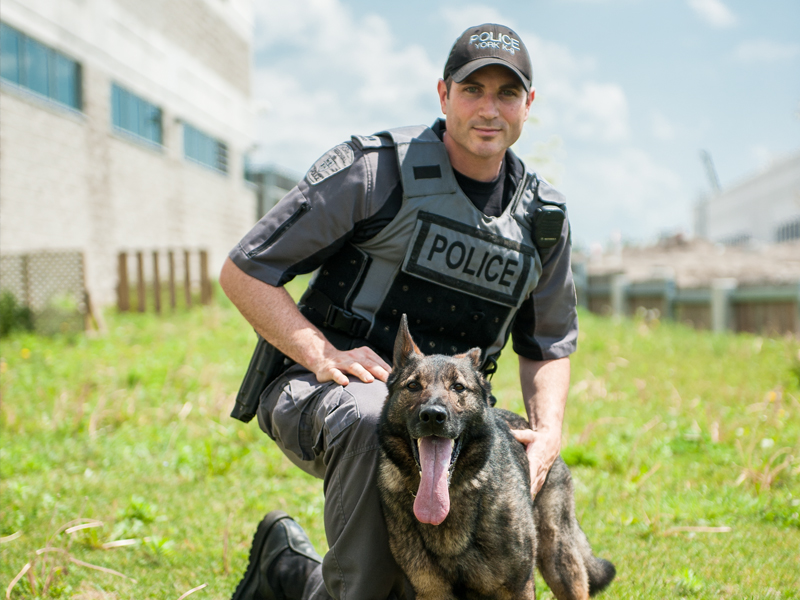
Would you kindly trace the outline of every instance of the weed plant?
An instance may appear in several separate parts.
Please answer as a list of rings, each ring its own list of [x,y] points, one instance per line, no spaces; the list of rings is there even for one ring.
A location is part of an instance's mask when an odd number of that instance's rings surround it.
[[[14,294],[7,290],[0,293],[0,338],[4,337],[15,331],[31,331],[34,329],[33,320],[33,316],[30,309],[20,304]]]
[[[286,509],[307,530],[320,553],[325,551],[322,484],[292,466],[253,422],[246,426],[228,416],[256,339],[252,331],[232,306],[217,298],[217,304],[168,315],[106,313],[108,334],[41,337],[18,331],[0,341],[0,477],[0,594],[28,564],[12,589],[10,598],[176,599],[193,590],[191,600],[228,598],[242,574],[255,526],[267,510]],[[800,343],[795,339],[707,333],[653,320],[612,320],[581,312],[579,350],[572,359],[573,374],[563,438],[563,455],[572,466],[579,518],[597,553],[616,562],[619,576],[602,598],[800,599]],[[509,350],[492,382],[501,406],[522,412],[515,358]],[[553,598],[540,579],[538,598]]]

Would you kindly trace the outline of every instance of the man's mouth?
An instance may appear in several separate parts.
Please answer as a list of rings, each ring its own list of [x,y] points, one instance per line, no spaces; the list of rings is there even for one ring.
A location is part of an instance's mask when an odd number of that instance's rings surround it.
[[[420,522],[438,525],[446,518],[450,508],[449,487],[450,479],[460,451],[461,443],[460,438],[453,439],[434,436],[427,436],[412,440],[412,450],[420,475],[420,483],[414,503],[414,513]]]

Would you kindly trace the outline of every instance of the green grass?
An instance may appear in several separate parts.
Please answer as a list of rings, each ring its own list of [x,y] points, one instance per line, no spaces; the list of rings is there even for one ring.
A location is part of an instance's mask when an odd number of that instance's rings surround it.
[[[22,535],[0,544],[0,592],[61,526],[77,518],[94,519],[96,527],[56,535],[49,543],[64,550],[38,556],[30,573],[40,593],[48,573],[54,572],[46,598],[175,599],[197,585],[208,584],[190,599],[228,599],[242,573],[255,525],[266,511],[280,507],[297,517],[321,552],[326,548],[322,519],[322,484],[293,468],[255,424],[244,425],[227,417],[256,338],[232,306],[221,300],[215,305],[167,316],[107,313],[107,335],[46,337],[17,333],[0,341],[0,435],[0,536]],[[579,351],[573,358],[572,386],[564,432],[564,456],[572,466],[579,518],[596,550],[617,564],[618,577],[603,598],[800,598],[800,344],[795,340],[709,334],[666,323],[618,322],[582,313]],[[509,351],[493,381],[500,405],[521,412],[515,360]],[[52,570],[71,558],[120,572],[136,582],[71,562],[67,573]],[[11,598],[34,598],[27,575],[15,587]],[[109,541],[135,539],[133,545],[103,549]]]

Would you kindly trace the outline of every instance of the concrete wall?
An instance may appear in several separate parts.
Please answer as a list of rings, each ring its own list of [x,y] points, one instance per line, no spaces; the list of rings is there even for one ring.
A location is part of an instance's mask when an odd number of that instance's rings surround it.
[[[2,21],[79,61],[83,71],[83,108],[77,112],[4,82],[0,88],[0,251],[5,253],[55,249],[82,249],[86,254],[88,286],[95,304],[114,302],[117,251],[135,249],[208,248],[212,277],[216,275],[227,253],[254,222],[256,197],[253,186],[243,181],[244,155],[253,145],[250,82],[251,13],[248,0],[3,0]],[[111,128],[110,93],[112,80],[163,109],[163,147],[148,144]],[[229,147],[227,175],[183,159],[182,125],[185,121],[219,139]]]
[[[707,236],[710,241],[727,243],[737,238],[743,240],[749,238],[756,241],[771,243],[775,241],[775,234],[778,227],[792,220],[800,219],[800,153],[774,164],[771,168],[736,185],[709,199],[706,206],[705,223]]]

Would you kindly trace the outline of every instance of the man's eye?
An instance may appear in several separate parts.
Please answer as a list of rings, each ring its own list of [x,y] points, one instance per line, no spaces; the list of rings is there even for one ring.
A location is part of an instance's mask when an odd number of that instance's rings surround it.
[[[461,392],[465,390],[466,389],[464,385],[460,383],[455,383],[452,387],[453,390],[457,392]]]
[[[419,383],[415,381],[410,381],[406,386],[406,388],[412,391],[416,391],[420,389],[421,387]]]

